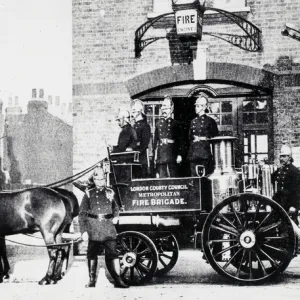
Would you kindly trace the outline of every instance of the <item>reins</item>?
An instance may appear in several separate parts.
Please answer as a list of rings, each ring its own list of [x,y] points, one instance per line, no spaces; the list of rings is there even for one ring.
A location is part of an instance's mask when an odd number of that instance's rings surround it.
[[[5,238],[1,236],[0,235],[0,239],[11,242],[12,243],[24,246],[28,246],[32,247],[43,248],[53,247],[53,248],[57,247],[66,246],[70,246],[70,245],[79,243],[83,241],[81,237],[80,237],[75,240],[73,240],[69,242],[56,244],[40,245],[36,245],[24,243],[18,242]]]
[[[47,188],[53,188],[60,187],[64,185],[72,182],[80,178],[88,173],[97,167],[105,158],[104,158],[88,168],[73,175],[63,179],[50,184],[43,185],[32,187],[21,189],[12,190],[8,190],[2,191],[6,193],[11,193],[28,191],[37,189],[42,187]]]

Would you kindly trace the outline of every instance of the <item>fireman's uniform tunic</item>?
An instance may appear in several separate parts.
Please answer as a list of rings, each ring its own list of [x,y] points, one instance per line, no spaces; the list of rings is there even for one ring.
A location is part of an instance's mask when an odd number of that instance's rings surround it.
[[[96,187],[89,191],[89,196],[85,195],[82,200],[80,207],[79,218],[80,233],[88,232],[89,238],[87,253],[87,258],[92,259],[98,255],[103,246],[105,249],[105,256],[109,259],[117,258],[116,241],[116,235],[117,233],[114,225],[112,221],[113,218],[119,216],[119,209],[114,199],[110,201],[107,196],[107,193],[112,192],[106,188],[102,189],[102,190]],[[99,214],[101,214],[103,218],[99,219]]]
[[[150,126],[145,119],[134,122],[136,123],[132,126],[136,132],[137,136],[137,145],[136,150],[141,152],[139,157],[141,165],[142,163],[142,168],[141,177],[143,178],[147,177],[148,171],[148,162],[147,151],[151,136],[151,130]]]
[[[272,183],[277,186],[277,190],[273,197],[274,200],[277,201],[287,212],[292,206],[298,211],[300,207],[300,170],[292,164],[290,163],[276,170],[272,175]]]
[[[157,156],[156,160],[157,170],[159,174],[160,178],[169,177],[176,177],[178,176],[176,160],[177,156],[180,155],[182,156],[183,146],[183,135],[181,127],[178,121],[170,118],[159,120],[155,128],[154,143],[153,151],[157,151]]]
[[[201,116],[198,116],[192,120],[191,125],[189,131],[189,137],[190,145],[187,158],[190,163],[191,167],[191,176],[196,176],[196,165],[204,165],[206,174],[212,173],[213,169],[212,155],[208,139],[219,135],[218,127],[214,119],[205,114]]]
[[[119,135],[118,141],[118,145],[113,147],[112,152],[113,153],[121,152],[125,152],[127,148],[130,148],[135,149],[137,144],[137,135],[135,131],[131,125],[129,124],[125,124],[127,125],[123,126],[121,131]]]

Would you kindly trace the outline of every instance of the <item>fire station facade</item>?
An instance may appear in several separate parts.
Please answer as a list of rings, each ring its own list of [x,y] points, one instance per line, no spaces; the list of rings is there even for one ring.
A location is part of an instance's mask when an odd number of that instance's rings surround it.
[[[161,103],[165,95],[170,95],[174,102],[174,118],[181,122],[187,137],[190,122],[195,117],[194,104],[196,95],[200,92],[209,95],[209,113],[217,121],[221,135],[229,135],[237,137],[236,148],[236,162],[237,166],[254,161],[267,160],[271,163],[276,162],[278,152],[283,142],[288,142],[294,147],[300,146],[300,42],[281,34],[287,22],[299,26],[300,4],[298,0],[271,1],[244,0],[223,0],[208,1],[212,8],[218,8],[235,14],[239,18],[233,20],[215,10],[205,11],[203,18],[203,32],[201,40],[181,44],[174,30],[175,21],[172,14],[162,18],[147,28],[141,28],[142,34],[136,35],[136,31],[142,24],[147,24],[162,14],[172,12],[171,0],[114,0],[110,1],[96,0],[73,0],[73,99],[74,173],[91,165],[107,154],[107,144],[116,144],[119,129],[115,118],[120,108],[129,109],[132,99],[139,99],[144,102],[146,115],[153,134],[156,121],[159,117]],[[259,51],[251,51],[247,39],[243,46],[249,49],[241,49],[242,42],[239,38],[242,26],[247,35],[253,33],[248,22],[260,29]],[[221,35],[228,41],[216,38]],[[147,38],[152,38],[151,43],[147,44]]]

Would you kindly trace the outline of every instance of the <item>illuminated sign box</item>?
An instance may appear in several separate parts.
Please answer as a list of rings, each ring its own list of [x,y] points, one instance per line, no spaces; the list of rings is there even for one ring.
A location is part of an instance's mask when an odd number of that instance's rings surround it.
[[[176,12],[175,14],[175,18],[177,33],[179,35],[194,35],[198,34],[198,30],[199,26],[197,26],[198,24],[198,11],[193,9],[189,9],[187,10],[181,10]]]

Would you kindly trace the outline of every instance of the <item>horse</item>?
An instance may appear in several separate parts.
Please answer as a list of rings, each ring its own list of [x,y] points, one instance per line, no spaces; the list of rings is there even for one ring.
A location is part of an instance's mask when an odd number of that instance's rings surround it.
[[[54,188],[38,187],[36,188],[13,192],[0,192],[0,237],[21,233],[32,233],[40,231],[47,247],[49,258],[49,266],[46,274],[39,282],[40,285],[55,283],[62,278],[61,273],[64,259],[68,258],[68,254],[66,250],[66,246],[62,243],[62,234],[65,228],[69,227],[74,217],[78,216],[79,206],[76,196],[72,192],[59,188]]]

